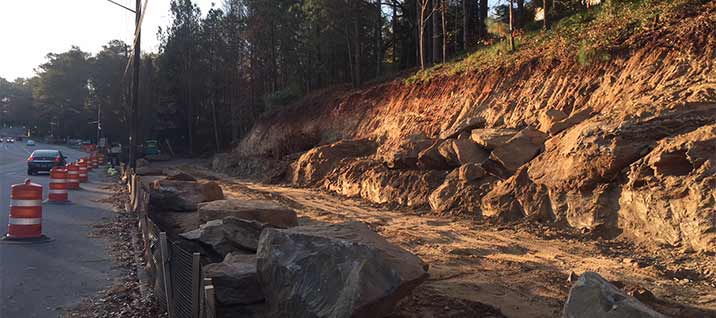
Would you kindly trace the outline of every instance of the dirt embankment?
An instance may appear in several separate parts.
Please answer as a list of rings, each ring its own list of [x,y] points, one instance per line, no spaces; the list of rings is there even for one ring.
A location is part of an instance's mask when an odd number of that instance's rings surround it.
[[[609,52],[609,60],[580,64],[573,54],[549,47],[535,48],[516,54],[514,60],[497,64],[494,68],[457,75],[443,75],[419,84],[409,84],[400,79],[356,90],[320,91],[289,109],[261,120],[241,143],[234,156],[254,174],[263,157],[284,158],[283,163],[265,169],[271,180],[286,179],[297,185],[319,187],[350,197],[358,197],[377,203],[432,209],[438,214],[459,214],[510,222],[526,219],[584,230],[606,238],[621,236],[664,246],[680,246],[697,250],[716,250],[716,156],[716,6],[713,2],[690,8],[651,29],[623,38]],[[223,165],[237,159],[227,156],[215,161]],[[311,149],[303,155],[284,156]]]

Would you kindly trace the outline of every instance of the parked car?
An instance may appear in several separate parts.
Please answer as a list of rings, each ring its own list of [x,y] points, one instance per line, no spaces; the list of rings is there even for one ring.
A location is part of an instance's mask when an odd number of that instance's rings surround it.
[[[66,157],[58,150],[34,150],[27,160],[28,165],[27,174],[29,175],[33,175],[41,171],[50,171],[53,167],[64,166],[66,163]]]
[[[29,139],[28,139],[25,144],[27,146],[34,146],[36,145],[34,141]]]

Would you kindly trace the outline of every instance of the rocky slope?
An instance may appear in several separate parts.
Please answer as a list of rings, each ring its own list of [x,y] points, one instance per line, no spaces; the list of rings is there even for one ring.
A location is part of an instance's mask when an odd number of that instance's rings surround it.
[[[321,187],[350,197],[361,197],[372,202],[431,209],[436,212],[485,217],[504,222],[529,220],[584,229],[605,237],[623,236],[664,245],[681,245],[699,250],[716,250],[716,157],[716,3],[683,0],[687,5],[655,19],[659,22],[615,40],[609,50],[609,60],[595,60],[588,64],[578,62],[573,53],[551,45],[518,52],[515,57],[487,68],[456,74],[448,72],[421,83],[407,83],[402,78],[357,90],[325,91],[314,94],[289,109],[261,120],[233,153],[218,160],[271,156],[278,159],[293,153],[309,150],[290,165],[284,178],[297,185]]]

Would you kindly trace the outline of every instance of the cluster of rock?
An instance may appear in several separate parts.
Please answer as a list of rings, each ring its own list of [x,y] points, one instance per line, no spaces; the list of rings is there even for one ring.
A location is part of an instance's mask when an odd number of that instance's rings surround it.
[[[291,182],[304,186],[316,186],[350,197],[360,197],[372,202],[413,207],[428,207],[440,214],[450,213],[510,222],[526,219],[587,229],[605,237],[624,235],[664,245],[689,246],[697,250],[716,249],[716,212],[711,194],[716,178],[716,104],[694,104],[685,109],[644,115],[640,117],[615,115],[611,113],[595,114],[591,109],[575,110],[570,115],[551,109],[541,115],[539,125],[519,128],[483,128],[484,121],[473,119],[432,139],[418,133],[397,141],[381,143],[366,139],[346,140],[314,148],[299,157],[290,170]]]
[[[427,266],[416,256],[388,242],[362,223],[322,224],[300,226],[295,212],[269,201],[255,200],[222,200],[200,204],[198,212],[205,223],[197,229],[180,235],[185,239],[196,242],[224,258],[221,262],[203,266],[204,277],[212,278],[218,304],[219,317],[380,317],[388,315],[400,299],[406,296],[427,277]]]

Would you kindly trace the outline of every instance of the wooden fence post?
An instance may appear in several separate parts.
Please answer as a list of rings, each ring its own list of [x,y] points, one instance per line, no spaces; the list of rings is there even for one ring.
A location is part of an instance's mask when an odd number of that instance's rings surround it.
[[[166,232],[160,232],[160,244],[161,262],[160,266],[162,266],[164,291],[167,304],[167,310],[170,318],[174,318],[176,317],[174,305],[173,292],[171,280],[171,271],[167,265],[170,260],[170,256],[169,252],[167,239]]]
[[[200,257],[200,253],[192,253],[192,285],[191,289],[192,301],[192,318],[200,318],[200,313],[201,291],[202,288],[201,283],[201,272]]]
[[[215,292],[212,280],[211,278],[204,278],[204,290],[205,306],[206,304],[205,311],[205,318],[216,318]]]

